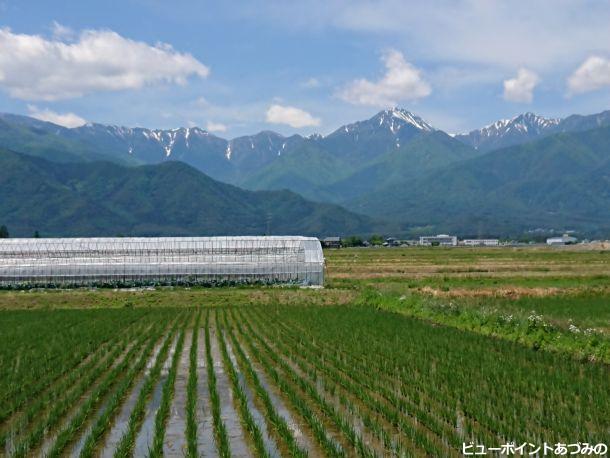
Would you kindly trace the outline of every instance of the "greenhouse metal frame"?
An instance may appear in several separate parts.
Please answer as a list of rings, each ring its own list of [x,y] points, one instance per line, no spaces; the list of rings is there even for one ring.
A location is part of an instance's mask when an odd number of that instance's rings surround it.
[[[211,285],[253,283],[282,283],[308,285],[322,285],[324,280],[324,259],[320,243],[317,238],[297,236],[238,236],[230,237],[51,238],[43,239],[0,239],[0,287],[7,288],[38,287],[178,285]]]

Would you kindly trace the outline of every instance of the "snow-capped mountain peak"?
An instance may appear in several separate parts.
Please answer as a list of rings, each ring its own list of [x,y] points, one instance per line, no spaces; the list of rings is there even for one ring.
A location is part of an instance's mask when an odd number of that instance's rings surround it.
[[[381,111],[370,119],[342,126],[334,132],[323,139],[329,139],[347,136],[354,141],[359,141],[366,137],[381,135],[386,136],[388,132],[395,138],[399,137],[404,140],[420,132],[432,132],[437,130],[420,117],[404,109],[394,107]]]
[[[372,119],[381,127],[385,127],[395,134],[402,128],[407,125],[422,131],[430,132],[435,130],[431,125],[418,116],[404,109],[394,107],[380,112]]]
[[[544,130],[558,125],[562,120],[554,118],[545,118],[530,112],[528,112],[514,117],[510,119],[505,119],[497,121],[480,129],[470,132],[470,134],[478,132],[484,137],[499,136],[505,135],[512,130],[524,132],[539,133]]]
[[[404,109],[397,108],[393,108],[390,110],[386,110],[386,113],[390,114],[394,118],[396,118],[414,126],[415,127],[421,130],[427,131],[431,131],[435,130],[432,126],[420,117]]]
[[[456,137],[476,148],[489,149],[521,143],[523,139],[534,138],[538,136],[553,132],[561,124],[561,119],[551,118],[547,118],[535,114],[531,112],[527,112],[516,116],[512,118],[499,120],[480,129],[477,129],[465,134],[460,134]]]

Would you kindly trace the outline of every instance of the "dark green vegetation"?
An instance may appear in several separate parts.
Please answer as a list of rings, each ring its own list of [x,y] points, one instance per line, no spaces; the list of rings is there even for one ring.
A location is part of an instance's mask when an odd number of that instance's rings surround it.
[[[332,232],[353,233],[368,231],[373,225],[369,218],[353,214],[335,205],[314,203],[288,191],[247,191],[215,181],[191,167],[179,162],[129,168],[110,163],[82,163],[62,164],[7,151],[0,151],[0,220],[7,225],[12,235],[29,237],[37,229],[46,236],[183,235],[207,235],[292,234],[296,233],[321,234]]]

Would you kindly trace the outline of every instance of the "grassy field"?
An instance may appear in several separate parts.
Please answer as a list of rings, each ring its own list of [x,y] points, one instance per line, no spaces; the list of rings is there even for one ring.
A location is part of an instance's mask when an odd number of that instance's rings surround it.
[[[327,288],[250,287],[205,289],[21,291],[0,292],[0,453],[7,456],[49,455],[54,456],[459,456],[464,442],[496,447],[510,440],[520,443],[607,442],[610,437],[610,337],[610,251],[567,249],[456,249],[371,248],[327,251]]]

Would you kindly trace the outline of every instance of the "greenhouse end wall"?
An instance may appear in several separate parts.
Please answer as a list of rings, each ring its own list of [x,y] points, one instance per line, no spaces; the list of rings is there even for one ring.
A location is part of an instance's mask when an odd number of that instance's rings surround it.
[[[324,285],[324,259],[320,243],[316,238],[296,236],[260,236],[253,237],[80,238],[34,239],[0,239],[0,286],[5,288],[87,286],[139,286],[160,284],[165,285],[212,285],[254,283],[280,283],[306,285]]]

